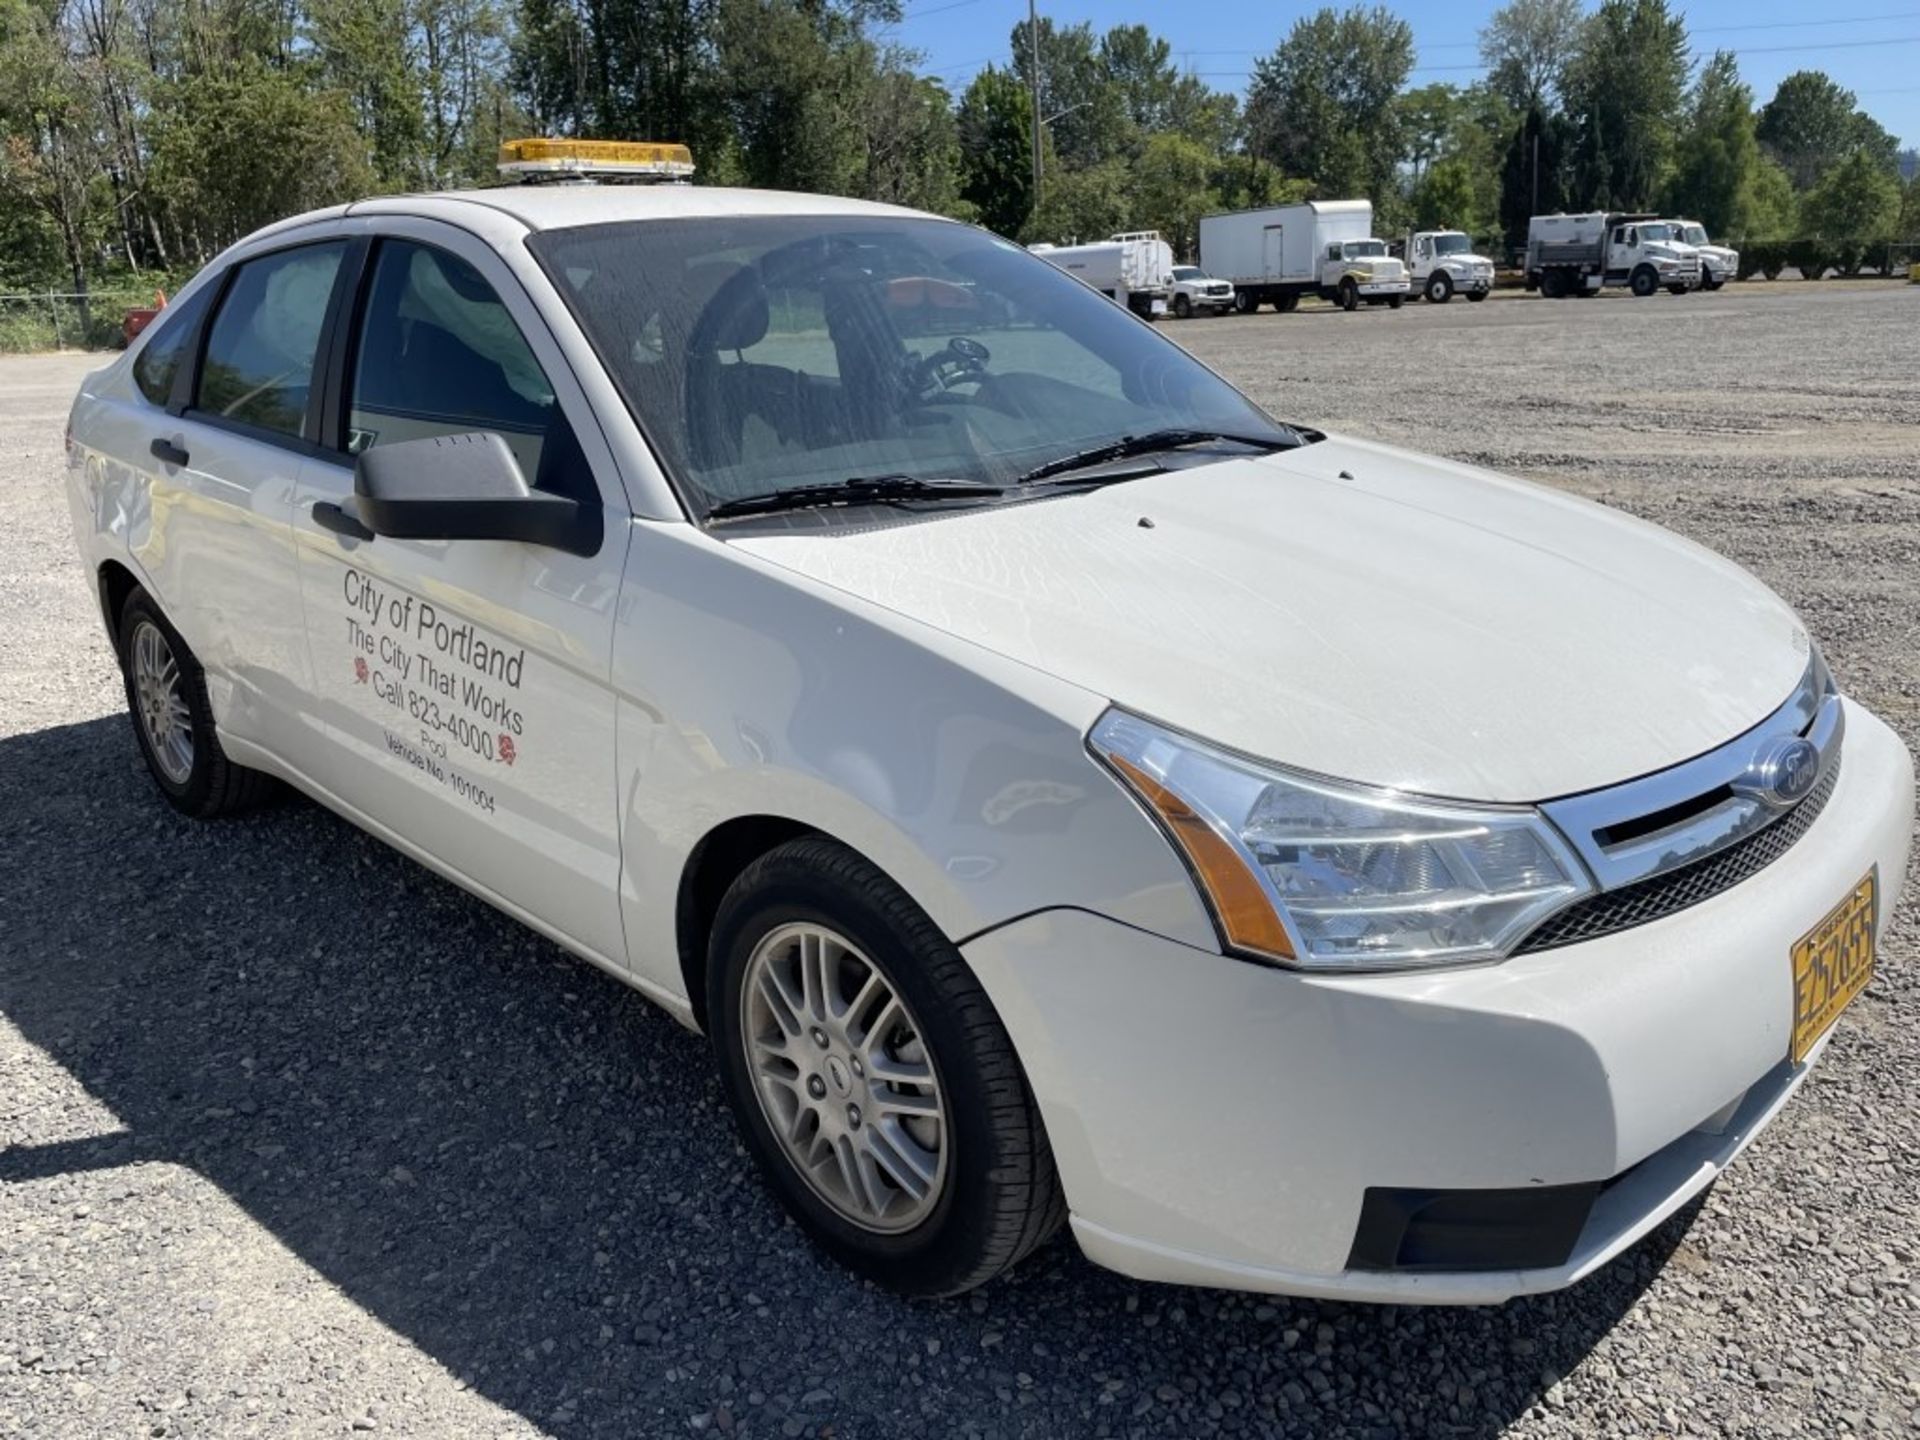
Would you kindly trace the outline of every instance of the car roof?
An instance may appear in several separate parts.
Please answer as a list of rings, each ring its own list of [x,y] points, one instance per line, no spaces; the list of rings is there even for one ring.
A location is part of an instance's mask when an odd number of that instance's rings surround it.
[[[531,231],[630,221],[748,216],[861,215],[931,218],[918,211],[882,203],[809,193],[675,184],[649,185],[519,184],[483,188],[376,197],[292,216],[247,236],[250,241],[286,230],[348,217],[406,214],[456,220],[462,211],[483,210],[514,221]]]

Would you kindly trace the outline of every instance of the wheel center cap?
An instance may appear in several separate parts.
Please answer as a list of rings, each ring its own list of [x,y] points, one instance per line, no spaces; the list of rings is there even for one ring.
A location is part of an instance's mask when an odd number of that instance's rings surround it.
[[[845,1096],[852,1092],[852,1077],[846,1064],[837,1056],[829,1056],[825,1063],[824,1069],[829,1082],[837,1094]]]

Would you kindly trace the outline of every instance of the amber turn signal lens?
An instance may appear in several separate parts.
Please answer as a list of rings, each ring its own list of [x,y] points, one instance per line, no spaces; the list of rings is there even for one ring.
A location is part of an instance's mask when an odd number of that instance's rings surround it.
[[[1137,766],[1110,752],[1106,757],[1147,805],[1157,814],[1197,874],[1230,946],[1280,960],[1292,960],[1296,953],[1271,899],[1257,878],[1247,868],[1234,848],[1186,803]]]

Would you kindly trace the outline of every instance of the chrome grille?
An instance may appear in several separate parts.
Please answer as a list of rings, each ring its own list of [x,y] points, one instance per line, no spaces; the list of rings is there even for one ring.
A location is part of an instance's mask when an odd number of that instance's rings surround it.
[[[1595,895],[1547,918],[1521,941],[1513,953],[1524,954],[1580,943],[1658,920],[1702,902],[1752,877],[1788,851],[1815,822],[1834,790],[1841,766],[1836,760],[1818,786],[1793,809],[1763,829],[1696,862],[1640,882]]]

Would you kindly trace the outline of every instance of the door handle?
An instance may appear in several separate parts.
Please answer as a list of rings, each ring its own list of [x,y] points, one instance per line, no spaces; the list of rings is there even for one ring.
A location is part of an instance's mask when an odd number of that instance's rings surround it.
[[[321,501],[311,507],[311,516],[316,525],[339,536],[360,541],[372,541],[376,534],[355,515],[350,513],[337,503]]]
[[[150,444],[150,454],[171,466],[184,467],[189,463],[189,452],[164,437],[157,437]]]

